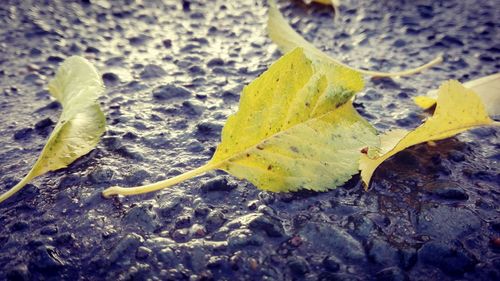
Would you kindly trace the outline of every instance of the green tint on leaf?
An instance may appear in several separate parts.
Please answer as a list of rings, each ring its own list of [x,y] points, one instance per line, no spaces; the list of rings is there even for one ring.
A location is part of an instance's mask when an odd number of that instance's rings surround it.
[[[62,104],[63,108],[60,118],[35,164],[27,175],[15,186],[0,196],[0,203],[7,199],[18,191],[34,178],[48,172],[66,167],[74,161],[94,149],[105,130],[105,117],[100,108],[97,101],[98,96],[102,94],[104,88],[103,83],[97,71],[85,58],[74,56],[64,61],[58,70],[55,78],[49,84],[49,90],[52,96]]]
[[[363,80],[359,73],[337,65],[327,66],[315,64],[305,56],[303,49],[298,48],[285,55],[275,63],[264,73],[243,89],[238,112],[229,117],[222,131],[222,139],[212,159],[204,166],[168,180],[134,188],[112,187],[104,191],[104,196],[140,194],[165,188],[213,169],[221,169],[239,178],[247,179],[260,189],[285,192],[306,189],[322,191],[338,187],[358,172],[359,151],[364,147],[378,145],[378,139],[373,128],[355,111],[350,100],[363,86]]]

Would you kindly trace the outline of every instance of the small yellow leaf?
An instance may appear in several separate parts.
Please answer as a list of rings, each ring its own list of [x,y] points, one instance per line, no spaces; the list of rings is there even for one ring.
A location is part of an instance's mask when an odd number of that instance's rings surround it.
[[[245,178],[261,189],[284,192],[305,189],[320,191],[335,188],[350,179],[352,175],[358,172],[359,151],[366,146],[378,146],[378,139],[372,126],[361,117],[353,107],[351,100],[356,91],[362,88],[363,82],[360,74],[337,65],[328,67],[315,65],[305,55],[302,49],[298,48],[283,56],[264,73],[243,89],[238,111],[229,117],[222,131],[222,140],[211,160],[204,166],[171,179],[149,185],[130,188],[112,187],[104,191],[103,196],[140,194],[161,189],[198,175],[213,169],[221,169],[239,178]]]
[[[500,72],[492,75],[487,76],[464,83],[463,85],[468,88],[474,91],[482,100],[489,115],[492,117],[500,115]],[[426,110],[430,108],[435,105],[437,92],[436,90],[431,90],[424,96],[418,96],[413,99],[416,104],[423,109]]]
[[[0,196],[0,203],[7,199],[18,191],[34,178],[48,172],[66,167],[74,161],[94,149],[105,130],[105,118],[96,99],[103,93],[104,86],[100,76],[92,64],[82,57],[74,56],[65,60],[58,70],[56,76],[49,84],[49,93],[62,104],[63,110],[55,127],[35,164],[25,177],[16,185]]]
[[[363,155],[360,160],[360,167],[362,180],[368,186],[372,176],[377,167],[387,159],[399,152],[407,148],[420,143],[448,138],[473,127],[492,124],[493,122],[488,116],[481,100],[473,91],[466,88],[457,81],[448,81],[441,85],[438,91],[438,96],[436,109],[433,116],[428,119],[420,126],[414,130],[409,132],[402,130],[393,131],[381,136],[381,145],[378,150],[378,156],[369,155]]]

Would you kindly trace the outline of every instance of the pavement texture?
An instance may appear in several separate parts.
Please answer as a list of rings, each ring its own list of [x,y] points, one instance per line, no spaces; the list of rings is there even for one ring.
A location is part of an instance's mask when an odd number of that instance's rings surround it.
[[[158,192],[134,197],[103,199],[100,192],[111,185],[133,186],[167,178],[204,164],[213,154],[226,118],[236,110],[241,89],[282,55],[266,35],[267,1],[20,1],[4,0],[0,5],[0,191],[6,190],[22,178],[34,163],[62,109],[50,96],[45,88],[63,59],[71,55],[84,55],[99,69],[107,88],[100,101],[107,118],[107,131],[97,148],[67,168],[41,176],[16,195],[0,205],[0,280],[449,280],[500,280],[499,158],[499,128],[486,127],[475,129],[432,145],[422,144],[405,150],[382,165],[375,173],[370,191],[365,192],[357,175],[341,188],[324,193],[305,192],[282,194],[265,192],[221,172],[214,172]],[[423,94],[449,79],[470,80],[500,71],[500,7],[496,0],[432,1],[342,1],[340,17],[334,20],[331,7],[317,5],[307,6],[299,1],[279,1],[279,7],[293,27],[320,48],[352,66],[389,71],[419,66],[444,52],[444,63],[421,74],[404,78],[368,80],[365,90],[357,96],[355,107],[381,131],[397,128],[412,129],[427,116],[412,103],[411,97]]]

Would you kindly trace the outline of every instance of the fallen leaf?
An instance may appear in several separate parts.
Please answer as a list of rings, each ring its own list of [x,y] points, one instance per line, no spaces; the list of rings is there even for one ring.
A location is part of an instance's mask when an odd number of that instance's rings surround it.
[[[343,66],[369,76],[380,77],[385,77],[404,76],[414,74],[420,72],[437,64],[442,62],[442,56],[440,55],[430,62],[419,67],[403,71],[393,72],[382,72],[359,69],[351,67],[337,60],[323,52],[307,41],[292,28],[286,21],[273,0],[269,1],[270,6],[269,10],[267,27],[268,33],[271,39],[284,53],[288,52],[297,47],[304,48],[306,55],[311,59],[326,62]]]
[[[487,76],[464,83],[463,85],[468,88],[474,91],[481,99],[486,108],[488,115],[492,117],[500,115],[500,72],[492,75]],[[418,96],[413,99],[416,104],[423,109],[426,110],[430,108],[436,104],[437,90],[431,90],[426,94],[428,95]]]
[[[74,161],[94,149],[105,130],[105,117],[100,108],[97,99],[104,89],[103,83],[97,71],[85,58],[74,56],[64,61],[58,70],[55,78],[49,84],[49,93],[62,104],[63,110],[55,127],[35,164],[26,176],[17,184],[5,193],[0,196],[0,203],[7,199],[21,189],[34,178],[48,172],[66,167]]]
[[[321,191],[334,188],[344,183],[358,172],[359,151],[364,147],[378,145],[378,139],[372,126],[361,117],[353,107],[351,100],[356,91],[363,87],[361,74],[338,65],[332,66],[327,73],[324,66],[317,67],[305,55],[300,47],[283,56],[264,73],[243,89],[238,111],[229,117],[222,131],[222,140],[211,160],[202,167],[170,179],[144,186],[129,188],[111,187],[103,192],[103,196],[140,194],[165,188],[213,169],[221,169],[239,178],[247,179],[260,189],[285,192],[306,189]]]
[[[481,100],[473,91],[466,88],[457,81],[449,81],[442,84],[438,91],[437,105],[433,116],[428,119],[420,126],[412,131],[398,130],[389,132],[381,136],[380,147],[376,148],[374,152],[362,155],[360,161],[361,178],[368,188],[372,176],[377,167],[390,157],[403,150],[414,145],[425,142],[438,140],[450,137],[477,126],[489,125],[495,123],[488,116]]]

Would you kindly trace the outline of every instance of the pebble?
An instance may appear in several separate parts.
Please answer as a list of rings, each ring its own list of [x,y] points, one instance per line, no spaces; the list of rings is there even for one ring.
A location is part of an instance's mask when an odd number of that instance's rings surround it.
[[[496,251],[500,251],[500,237],[495,237],[490,240],[490,244],[491,248],[495,250]]]
[[[217,210],[212,210],[208,215],[206,221],[206,227],[208,232],[212,232],[218,228],[223,225],[226,220],[224,214]]]
[[[224,60],[220,58],[212,58],[214,59],[210,59],[207,63],[207,66],[210,67],[219,66],[223,66],[224,64]]]
[[[198,224],[193,224],[195,225],[191,226],[190,231],[191,236],[195,237],[196,238],[200,238],[206,236],[207,232],[206,228],[202,225]]]
[[[120,82],[120,78],[114,73],[110,72],[107,72],[102,75],[102,78],[106,86],[114,86],[118,84]]]
[[[59,185],[58,183],[58,188],[62,189],[66,189],[70,187],[79,185],[82,181],[82,177],[81,179],[79,176],[71,174],[64,176],[60,179]]]
[[[41,272],[47,273],[56,271],[62,269],[66,263],[60,256],[56,248],[46,245],[42,245],[37,248],[34,252],[32,256],[31,262],[32,266],[36,268]]]
[[[31,128],[24,128],[16,131],[13,136],[14,140],[26,140],[30,138],[34,130]]]
[[[102,184],[109,183],[113,177],[114,173],[115,172],[111,169],[107,168],[102,168],[98,167],[88,175],[88,177],[91,183],[96,184]]]
[[[252,230],[261,230],[265,232],[269,237],[280,237],[284,236],[284,230],[282,225],[280,221],[279,220],[262,215],[258,215],[251,219],[251,220],[248,224],[249,228]]]
[[[142,246],[141,246],[137,248],[136,253],[136,258],[141,259],[146,259],[152,254],[152,250],[146,247]]]
[[[58,230],[57,226],[53,225],[49,225],[44,227],[40,230],[40,234],[43,235],[51,235],[51,236],[57,233],[58,231]]]
[[[459,151],[451,151],[448,156],[448,158],[454,162],[461,162],[465,161],[465,157],[464,153],[463,153]]]
[[[337,258],[334,256],[327,256],[323,261],[323,265],[326,270],[333,272],[338,272],[340,269],[341,265],[341,261]]]
[[[132,159],[138,161],[142,161],[144,158],[141,154],[125,146],[122,146],[115,150],[119,155],[120,155],[126,158]]]
[[[375,276],[377,281],[408,281],[410,280],[408,276],[401,268],[397,267],[388,267],[376,273]]]
[[[124,179],[130,184],[136,186],[143,184],[143,182],[151,176],[150,173],[143,169],[139,169],[139,170],[134,171],[128,176]]]
[[[418,252],[418,259],[424,263],[439,268],[446,273],[453,276],[459,276],[466,272],[473,270],[477,260],[473,255],[461,247],[453,246],[445,242],[431,241],[423,245]]]
[[[480,228],[481,222],[477,215],[466,209],[452,207],[444,205],[440,205],[434,206],[430,205],[422,207],[417,219],[417,229],[420,234],[430,235],[436,239],[443,240],[449,240],[458,238],[464,235],[475,231]]]
[[[139,46],[143,45],[152,39],[152,37],[144,34],[140,34],[140,35],[128,38],[129,43],[133,46]]]
[[[158,65],[152,64],[147,64],[141,72],[140,75],[141,80],[142,79],[148,79],[159,78],[163,77],[167,75],[167,73],[163,68]]]
[[[197,131],[200,135],[210,137],[219,138],[220,135],[223,127],[223,124],[211,121],[203,121],[197,124]]]
[[[211,179],[208,180],[203,183],[200,188],[203,192],[207,192],[226,191],[230,191],[233,189],[237,187],[237,186],[238,185],[229,183],[229,182],[226,177],[221,176]]]
[[[162,42],[163,46],[168,49],[169,48],[173,47],[172,46],[172,40],[170,39],[164,39]]]
[[[73,233],[63,232],[65,233],[61,233],[55,237],[55,241],[57,244],[67,246],[72,244],[76,239],[75,235]]]
[[[60,56],[56,55],[51,55],[47,58],[47,62],[54,64],[59,64],[64,61],[64,58]]]
[[[100,50],[97,48],[93,46],[89,46],[85,49],[85,53],[98,54],[100,53]]]
[[[367,252],[369,260],[377,264],[388,266],[395,265],[400,265],[400,259],[399,255],[398,250],[393,247],[388,243],[380,239],[376,238],[368,242]]]
[[[108,260],[112,263],[116,263],[120,261],[124,263],[130,263],[130,261],[135,254],[138,248],[144,241],[143,237],[135,233],[129,233],[118,242],[111,251],[108,256]]]
[[[309,266],[306,260],[302,257],[291,257],[287,263],[287,264],[293,274],[298,276],[302,276],[306,274],[309,270]]]
[[[348,221],[352,224],[352,230],[354,234],[364,239],[368,239],[368,237],[375,228],[375,225],[372,220],[371,220],[363,214],[357,214],[348,217]]]
[[[175,220],[175,228],[179,229],[180,228],[185,228],[190,226],[191,224],[191,217],[188,215],[180,215],[182,216],[178,216]]]
[[[206,205],[204,204],[200,204],[202,205],[197,206],[194,211],[196,216],[203,217],[207,215],[210,211],[210,208]]]
[[[10,226],[10,231],[15,232],[27,230],[29,227],[29,223],[23,220],[20,220],[14,223]]]
[[[172,234],[172,239],[176,241],[176,242],[180,242],[180,243],[188,241],[189,237],[190,234],[188,229],[176,229]]]
[[[456,186],[452,183],[448,181],[436,181],[425,185],[425,189],[430,190],[430,193],[435,195],[440,198],[444,199],[455,200],[468,200],[469,198],[466,192],[462,189]]]
[[[260,246],[264,243],[264,239],[261,236],[251,232],[250,230],[246,229],[239,229],[232,231],[227,238],[228,246],[234,248],[239,248],[249,246]]]
[[[163,85],[156,88],[152,91],[152,94],[154,98],[159,100],[180,99],[184,99],[188,98],[192,96],[192,93],[187,89],[181,86],[172,84],[166,84],[168,85]]]
[[[333,225],[322,223],[307,222],[299,233],[308,243],[313,244],[318,248],[328,249],[342,259],[348,262],[355,262],[357,263],[366,261],[365,251],[361,243],[344,230]]]
[[[189,73],[193,75],[203,75],[205,74],[205,70],[199,66],[195,65],[188,67],[188,69]]]
[[[497,218],[497,219],[491,222],[490,222],[492,229],[498,232],[500,232],[500,218]]]
[[[174,251],[169,247],[168,247],[160,250],[157,254],[157,256],[158,260],[165,264],[165,265],[170,267],[171,266],[175,264],[176,262],[177,257]]]
[[[190,115],[201,115],[205,109],[205,106],[200,102],[196,100],[187,100],[182,103],[182,107],[185,113],[189,114]]]
[[[122,143],[120,138],[115,136],[105,136],[101,138],[101,142],[103,143],[105,147],[112,151],[116,151],[118,149],[122,146]]]
[[[139,227],[144,230],[150,232],[154,231],[158,226],[158,225],[155,219],[156,215],[146,206],[136,206],[127,211],[127,212],[123,218],[123,223],[126,225]]]
[[[19,264],[9,269],[6,269],[6,276],[7,280],[12,281],[26,281],[33,280],[30,272],[27,265],[23,264]]]
[[[212,256],[208,259],[207,266],[207,267],[211,269],[220,268],[224,266],[224,265],[228,263],[228,257],[226,256]]]

